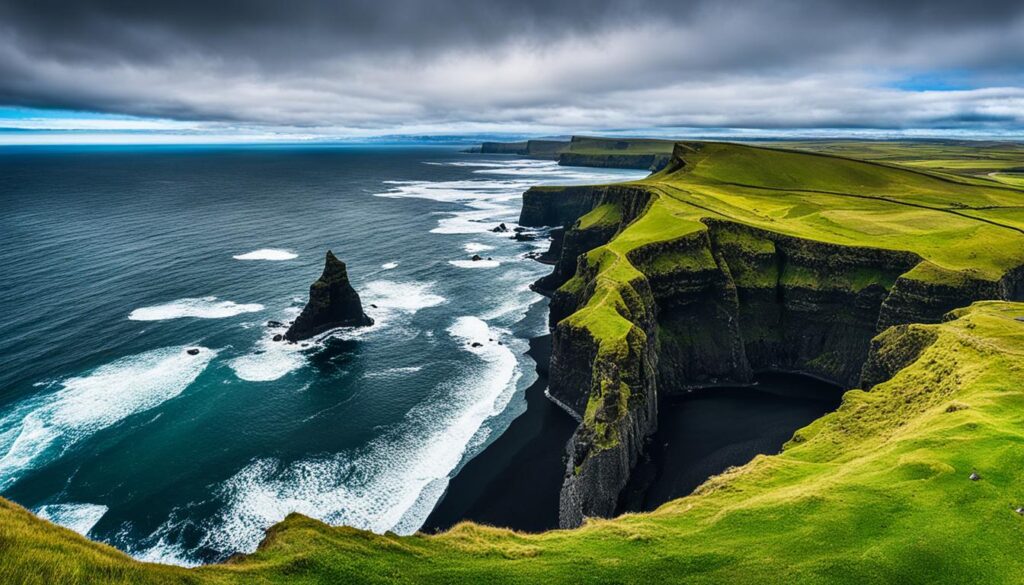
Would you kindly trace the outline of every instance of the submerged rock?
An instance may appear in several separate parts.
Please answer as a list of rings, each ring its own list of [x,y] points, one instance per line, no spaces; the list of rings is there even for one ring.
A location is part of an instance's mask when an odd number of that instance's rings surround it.
[[[508,232],[510,230],[509,229],[505,223],[501,223],[490,231],[500,233]]]
[[[481,256],[477,255],[479,254],[474,254],[471,258],[472,261],[478,261],[482,260]]]
[[[198,355],[200,352],[200,350],[196,348],[191,348],[186,350],[187,355]]]
[[[285,324],[279,321],[271,320],[266,323],[266,327],[273,328],[281,328],[285,327]]]
[[[373,320],[363,312],[361,300],[349,281],[345,264],[335,257],[329,250],[326,254],[324,271],[320,278],[311,285],[309,299],[303,310],[285,334],[284,338],[292,342],[302,340],[336,327],[346,327],[367,326],[373,324]]]

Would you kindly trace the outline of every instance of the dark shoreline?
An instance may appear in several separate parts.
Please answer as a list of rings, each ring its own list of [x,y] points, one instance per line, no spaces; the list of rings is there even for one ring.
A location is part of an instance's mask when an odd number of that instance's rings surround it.
[[[565,470],[564,447],[578,423],[545,397],[551,348],[551,335],[545,335],[531,339],[528,353],[537,363],[538,379],[524,392],[528,408],[515,419],[501,436],[467,464],[450,482],[445,494],[420,529],[428,533],[443,531],[464,520],[528,532],[537,532],[558,528],[558,501]]]

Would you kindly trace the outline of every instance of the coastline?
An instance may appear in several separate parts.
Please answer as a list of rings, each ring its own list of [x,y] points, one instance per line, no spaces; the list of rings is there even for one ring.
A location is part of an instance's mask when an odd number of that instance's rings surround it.
[[[564,461],[565,445],[578,424],[545,396],[552,337],[547,334],[531,339],[528,353],[537,364],[538,379],[525,391],[527,409],[512,422],[502,435],[466,465],[450,482],[445,494],[428,517],[420,531],[428,533],[443,531],[464,520],[527,532],[538,532],[558,527],[558,502],[565,469]]]

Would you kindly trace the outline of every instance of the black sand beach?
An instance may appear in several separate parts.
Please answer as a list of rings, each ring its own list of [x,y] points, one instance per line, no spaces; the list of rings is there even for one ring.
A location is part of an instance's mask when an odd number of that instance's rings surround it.
[[[531,340],[529,354],[537,362],[538,380],[526,390],[527,410],[512,423],[502,436],[466,465],[450,483],[445,495],[428,518],[422,529],[425,533],[444,530],[463,520],[533,532],[541,531],[558,527],[558,500],[564,474],[564,447],[576,426],[576,421],[545,397],[551,346],[550,334]]]

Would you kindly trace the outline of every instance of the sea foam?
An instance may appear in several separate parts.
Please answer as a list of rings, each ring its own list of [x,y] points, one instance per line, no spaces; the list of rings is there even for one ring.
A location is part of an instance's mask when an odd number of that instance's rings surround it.
[[[399,423],[360,448],[328,456],[313,457],[289,463],[270,458],[257,459],[243,468],[217,490],[227,503],[208,524],[203,545],[221,551],[253,551],[264,536],[264,530],[294,511],[337,525],[355,526],[381,533],[388,531],[410,534],[419,528],[443,492],[448,479],[478,435],[484,422],[504,410],[513,395],[520,375],[517,359],[508,344],[498,344],[498,340],[509,332],[492,328],[477,317],[460,317],[447,330],[456,346],[477,356],[476,366],[468,367],[437,387]]]
[[[202,372],[216,355],[216,351],[200,347],[198,355],[189,355],[185,346],[164,348],[122,358],[102,366],[83,376],[64,379],[59,390],[31,398],[15,405],[0,421],[0,490],[15,482],[22,472],[43,462],[57,457],[72,445],[132,415],[152,409],[182,393]]]
[[[387,280],[377,280],[365,284],[362,288],[360,294],[363,300],[364,308],[371,304],[377,305],[377,309],[413,314],[422,309],[439,305],[445,302],[445,298],[433,293],[434,283],[430,282],[399,282]],[[366,310],[373,316],[375,311],[372,307]]]
[[[493,260],[450,260],[448,264],[461,268],[495,268],[500,266],[500,262]]]
[[[41,518],[74,531],[83,536],[87,536],[89,532],[109,510],[108,506],[94,504],[64,503],[66,504],[54,504],[41,506],[35,510],[35,514]]]
[[[232,301],[218,301],[216,297],[210,297],[181,299],[164,304],[145,307],[133,310],[128,318],[135,321],[156,321],[192,317],[190,318],[213,319],[226,318],[246,313],[262,311],[265,307],[260,304],[239,304]]]
[[[298,255],[290,251],[279,249],[261,249],[232,257],[237,260],[244,260],[283,261],[295,259]]]
[[[469,242],[463,245],[464,250],[468,253],[474,253],[492,250],[494,249],[494,246],[477,242]]]

